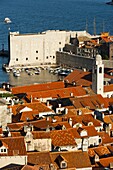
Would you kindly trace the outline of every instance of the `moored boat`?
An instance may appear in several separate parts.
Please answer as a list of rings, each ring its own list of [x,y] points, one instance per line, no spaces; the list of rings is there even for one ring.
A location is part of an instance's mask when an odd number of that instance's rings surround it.
[[[19,77],[20,76],[20,72],[18,71],[14,72],[13,73],[13,74],[15,77]]]
[[[4,20],[5,23],[11,23],[11,21],[7,16]]]

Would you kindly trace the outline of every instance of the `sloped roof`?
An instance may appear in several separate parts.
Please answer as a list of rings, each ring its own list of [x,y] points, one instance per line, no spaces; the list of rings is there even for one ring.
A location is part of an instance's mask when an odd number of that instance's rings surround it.
[[[8,148],[8,154],[6,155],[10,156],[21,155],[19,156],[26,155],[27,155],[24,141],[24,137],[9,137],[5,138],[0,138],[1,141],[7,144]]]
[[[39,164],[43,165],[46,165],[51,164],[51,158],[49,152],[30,152],[32,153],[28,152],[27,154],[28,158],[27,160],[28,164],[41,165]]]
[[[97,107],[98,105],[98,108],[102,108],[102,106],[103,104],[104,106],[103,107],[106,108],[108,108],[108,105],[107,105],[105,100],[102,96],[98,94],[99,95],[85,96],[77,98],[70,98],[70,99],[73,104],[75,108],[83,108],[88,106],[91,110],[95,110]]]
[[[36,114],[37,115],[40,113],[37,111],[28,111],[26,112],[22,112],[21,114],[20,121],[24,121],[31,120],[29,121],[34,120]]]
[[[109,167],[110,163],[113,163],[113,155],[112,157],[102,158],[99,160],[100,164],[104,167]]]
[[[102,144],[109,144],[113,143],[113,138],[109,136],[109,134],[103,131],[102,132],[98,132],[98,134],[102,139]]]
[[[113,91],[113,84],[108,85],[104,86],[104,92],[109,92]]]
[[[93,148],[95,152],[99,157],[105,155],[109,155],[111,153],[107,147],[105,146],[98,146],[100,147]]]
[[[87,131],[87,136],[89,137],[94,136],[98,136],[98,134],[94,126],[82,126],[84,127],[79,127],[77,131],[80,132],[78,131],[82,132],[80,131],[85,130]]]
[[[32,121],[28,122],[30,121],[26,122],[17,123],[13,123],[6,125],[9,127],[10,131],[17,131],[22,130],[25,125],[30,126],[28,125],[33,125],[33,127],[42,129],[46,129],[49,125],[50,128],[52,125],[52,123],[51,122],[46,120],[47,119],[44,119],[40,120]]]
[[[91,165],[87,152],[75,151],[71,152],[72,151],[68,152],[32,152],[27,153],[28,159],[28,164],[40,165],[44,166],[42,165],[48,165],[52,164],[57,167],[59,168],[59,166],[55,161],[59,156],[59,155],[66,160],[68,168],[84,168],[91,167]]]
[[[77,152],[55,152],[50,154],[51,156],[51,157],[53,163],[59,155],[63,156],[65,159],[66,161],[67,159],[67,167],[70,168],[82,168],[91,167],[91,165],[87,152],[75,151]]]
[[[74,84],[86,86],[90,86],[92,83],[92,73],[90,72],[85,71],[87,72],[85,72],[81,70],[76,70],[78,69],[75,70],[67,76],[64,78],[65,82],[72,84],[74,82],[76,83]]]
[[[58,130],[54,131],[51,131],[50,136],[52,140],[52,144],[55,146],[65,146],[72,145],[76,145],[76,143],[74,139],[74,135],[68,131],[66,130]]]
[[[26,165],[20,170],[38,170],[37,167],[28,165]]]
[[[12,91],[13,94],[25,93],[29,92],[33,92],[45,90],[56,89],[60,88],[64,88],[64,83],[61,81],[57,81],[59,82],[53,82],[42,84],[27,85],[25,86],[12,87],[11,91]]]
[[[32,131],[33,137],[35,139],[41,139],[50,138],[50,132],[42,131]]]
[[[86,115],[82,115],[74,116],[72,117],[73,125],[77,123],[81,123],[84,125],[82,126],[87,126],[89,122],[92,122],[95,127],[100,126],[101,126],[100,121],[96,119],[95,120],[92,114],[84,114]]]
[[[27,92],[27,98],[30,99],[32,95],[33,100],[35,98],[50,98],[48,97],[55,98],[59,98],[57,97],[66,98],[72,96],[70,95],[77,96],[81,96],[86,95],[86,93],[85,89],[84,89],[80,86],[78,87],[63,88],[57,89],[49,90],[38,92]]]
[[[44,104],[39,102],[34,102],[32,103],[25,103],[21,105],[20,104],[18,105],[10,106],[10,108],[12,108],[13,115],[15,115],[20,112],[23,108],[27,107],[33,110],[33,111],[37,111],[37,113],[44,112],[48,112],[53,111]]]

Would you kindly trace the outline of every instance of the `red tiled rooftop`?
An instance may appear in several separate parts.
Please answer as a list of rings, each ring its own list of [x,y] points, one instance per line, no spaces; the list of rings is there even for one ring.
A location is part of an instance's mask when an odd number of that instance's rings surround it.
[[[18,113],[23,109],[27,107],[33,110],[33,111],[37,111],[37,113],[42,112],[48,112],[53,111],[44,104],[39,102],[35,102],[37,103],[34,102],[32,103],[25,103],[21,105],[20,104],[18,105],[10,106],[11,109],[12,107],[12,111],[15,116],[17,113]]]
[[[101,146],[94,148],[95,153],[99,156],[107,155],[111,153],[107,147],[105,146]]]
[[[104,92],[108,92],[113,91],[113,84],[108,85],[104,86]]]
[[[71,83],[75,82],[75,85],[77,82],[77,85],[82,85],[82,82],[84,86],[85,86],[89,85],[87,86],[91,85],[92,80],[91,76],[91,72],[85,72],[81,70],[75,70],[66,77],[64,79],[67,83]]]
[[[113,163],[113,157],[109,157],[107,158],[102,158],[99,160],[100,164],[104,167],[109,167],[110,163]]]
[[[95,128],[95,126],[84,126],[79,128],[78,127],[78,131],[82,132],[80,131],[85,130],[87,131],[87,136],[89,137],[94,136],[98,136],[98,134]]]
[[[52,162],[56,162],[55,161],[59,155],[61,156],[67,161],[68,169],[80,169],[85,168],[83,169],[91,167],[91,165],[87,152],[75,151],[76,152],[72,151],[74,152],[54,152],[50,153],[51,155]]]
[[[35,139],[41,139],[50,138],[50,132],[42,131],[32,131],[33,137]]]
[[[52,140],[52,144],[55,146],[61,146],[72,145],[76,145],[76,143],[74,139],[74,135],[70,133],[68,132],[70,131],[64,130],[58,130],[54,131],[51,131],[50,136]]]
[[[86,95],[86,93],[85,89],[84,89],[80,86],[76,87],[65,88],[59,89],[49,90],[38,92],[28,92],[27,94],[27,98],[29,98],[30,100],[31,95],[33,99],[35,98],[39,99],[37,98],[47,98],[51,97],[52,98],[56,98],[60,97],[63,98],[67,98],[71,96],[71,95],[76,96],[81,96]]]
[[[103,131],[104,132],[98,132],[98,134],[102,139],[102,144],[109,144],[113,143],[113,138],[109,136],[109,134]]]
[[[27,155],[24,141],[24,137],[8,137],[4,138],[0,138],[1,141],[7,144],[8,148],[8,156],[23,155]]]
[[[9,127],[10,131],[18,131],[22,130],[25,125],[27,126],[32,125],[34,126],[32,127],[40,128],[41,129],[45,129],[49,126],[50,128],[52,125],[52,123],[51,122],[46,120],[47,119],[41,119],[43,120],[29,121],[31,122],[27,121],[29,122],[16,123],[12,123],[7,125]]]
[[[30,153],[31,152],[27,153],[28,159],[27,160],[28,164],[41,165],[39,164],[44,165],[51,164],[51,160],[49,152],[32,152]]]
[[[80,108],[89,107],[89,109],[94,110],[97,108],[98,105],[98,108],[103,108],[101,107],[108,108],[108,104],[107,106],[105,99],[100,95],[93,95],[91,96],[85,96],[77,98],[70,98],[70,99],[72,102],[75,108]]]
[[[12,87],[11,91],[12,91],[13,94],[25,93],[30,92],[34,92],[47,90],[54,89],[64,88],[64,83],[61,81],[57,81],[59,82],[54,82],[42,84],[29,85],[25,86]]]

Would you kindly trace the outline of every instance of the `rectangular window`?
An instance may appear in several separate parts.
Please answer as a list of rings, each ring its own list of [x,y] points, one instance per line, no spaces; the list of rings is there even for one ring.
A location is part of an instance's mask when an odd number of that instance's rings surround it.
[[[18,58],[16,58],[16,61],[18,61]]]
[[[4,149],[4,152],[6,152],[6,149]]]
[[[35,52],[38,53],[38,51]]]
[[[28,60],[28,58],[25,59]]]
[[[38,60],[38,57],[36,57],[36,60]]]
[[[62,167],[60,168],[66,168],[67,166],[66,162],[62,162]]]

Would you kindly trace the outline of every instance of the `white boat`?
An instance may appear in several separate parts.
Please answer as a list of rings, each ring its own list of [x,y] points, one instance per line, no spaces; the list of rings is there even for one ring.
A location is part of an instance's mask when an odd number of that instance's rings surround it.
[[[19,77],[20,76],[20,72],[18,71],[17,71],[12,74],[16,77]]]
[[[6,69],[6,72],[9,73],[10,71],[10,69]]]
[[[4,20],[5,23],[11,23],[11,21],[7,16]]]

